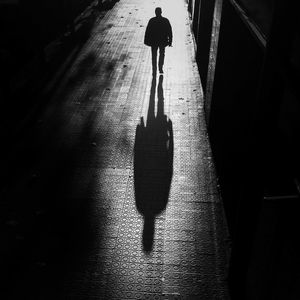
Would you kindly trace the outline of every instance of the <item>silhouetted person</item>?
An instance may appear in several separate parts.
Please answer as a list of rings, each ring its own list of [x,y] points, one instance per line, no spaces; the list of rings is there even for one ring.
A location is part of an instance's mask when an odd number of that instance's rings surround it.
[[[165,46],[172,46],[172,28],[170,23],[168,19],[162,16],[162,11],[160,7],[157,7],[155,10],[156,17],[151,18],[148,23],[145,34],[144,41],[145,45],[151,46],[152,56],[152,61],[153,75],[157,74],[156,73],[157,67],[157,52],[159,48],[159,59],[158,64],[160,73],[163,73],[163,69],[165,52]]]

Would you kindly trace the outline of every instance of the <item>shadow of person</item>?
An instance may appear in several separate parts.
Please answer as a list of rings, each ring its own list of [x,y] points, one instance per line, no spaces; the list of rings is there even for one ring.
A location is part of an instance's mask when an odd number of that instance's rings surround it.
[[[153,249],[153,244],[155,228],[155,217],[165,210],[168,200],[173,171],[173,138],[172,121],[164,114],[163,81],[163,75],[160,75],[157,91],[158,95],[157,112],[155,116],[155,99],[156,79],[154,76],[152,81],[146,126],[142,116],[139,124],[137,126],[136,131],[134,151],[134,182],[136,206],[138,211],[144,216],[143,243],[143,248],[145,252],[149,252]]]

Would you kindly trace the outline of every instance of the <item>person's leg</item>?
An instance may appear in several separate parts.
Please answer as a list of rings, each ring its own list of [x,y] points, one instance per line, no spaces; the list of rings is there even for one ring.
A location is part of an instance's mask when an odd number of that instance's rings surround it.
[[[164,46],[160,46],[159,49],[159,61],[158,66],[159,64],[159,69],[160,73],[163,73],[164,58],[165,56],[165,48]]]
[[[153,73],[156,73],[157,69],[157,52],[158,48],[157,46],[153,46],[151,47],[152,57],[152,69]]]

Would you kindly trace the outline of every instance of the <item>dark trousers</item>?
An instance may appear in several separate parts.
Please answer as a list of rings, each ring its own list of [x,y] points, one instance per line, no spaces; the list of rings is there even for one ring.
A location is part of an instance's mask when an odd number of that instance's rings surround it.
[[[157,54],[159,48],[159,58],[158,62],[159,70],[162,70],[163,68],[165,53],[165,46],[153,46],[151,47],[152,55],[152,64],[153,72],[156,72],[157,68]]]

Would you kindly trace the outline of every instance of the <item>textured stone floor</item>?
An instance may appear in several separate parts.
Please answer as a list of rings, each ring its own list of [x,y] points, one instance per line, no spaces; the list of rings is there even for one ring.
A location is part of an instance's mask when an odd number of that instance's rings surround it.
[[[186,4],[184,0],[121,0],[95,23],[88,39],[66,71],[51,100],[41,111],[32,128],[18,143],[17,178],[5,192],[8,213],[6,220],[8,245],[5,253],[7,264],[8,299],[111,299],[228,299],[226,283],[227,250],[226,246],[227,230],[205,126],[202,89],[194,56],[194,47]],[[166,49],[165,71],[163,76],[152,77],[150,49],[143,45],[143,36],[148,19],[153,16],[155,6],[162,6],[164,16],[168,17],[173,27],[174,46]]]

